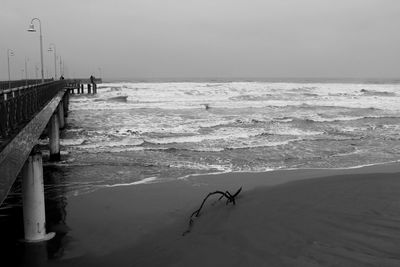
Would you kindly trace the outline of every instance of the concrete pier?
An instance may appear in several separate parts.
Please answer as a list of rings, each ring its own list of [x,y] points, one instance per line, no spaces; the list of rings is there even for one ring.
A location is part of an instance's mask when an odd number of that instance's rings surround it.
[[[55,233],[46,234],[45,206],[44,197],[43,174],[42,155],[37,146],[35,146],[28,158],[23,168],[22,190],[23,202],[24,234],[26,242],[38,242],[48,240],[54,237]]]
[[[62,102],[63,102],[64,114],[64,122],[66,125],[66,118],[68,117],[69,105],[69,91],[67,91],[64,96]]]
[[[59,128],[60,128],[59,124],[58,113],[57,112],[52,115],[52,116],[49,123],[49,130],[48,128],[49,136],[50,156],[50,161],[59,161],[60,159],[60,136],[59,132],[60,132]]]
[[[62,126],[62,118],[64,118],[64,127],[66,123],[65,117],[68,117],[68,106],[70,94],[75,94],[75,89],[82,88],[85,84],[94,83],[89,79],[63,79],[55,81],[49,81],[42,84],[40,80],[19,81],[13,82],[12,90],[7,89],[9,82],[0,82],[0,188],[0,205],[5,200],[15,180],[22,169],[33,148],[37,143],[45,128],[48,127],[48,134],[50,138],[50,160],[56,161],[60,159],[60,121]],[[101,83],[101,78],[95,81]],[[2,88],[3,83],[6,88]],[[62,100],[62,105],[59,105]]]
[[[88,94],[91,94],[91,84],[87,84],[88,92]]]
[[[64,107],[64,101],[61,101],[59,104],[58,108],[57,109],[59,124],[60,129],[64,129],[65,128],[65,124]]]

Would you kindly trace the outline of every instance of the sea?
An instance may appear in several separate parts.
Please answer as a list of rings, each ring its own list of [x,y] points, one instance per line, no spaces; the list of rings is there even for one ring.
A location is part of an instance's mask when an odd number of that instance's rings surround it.
[[[116,81],[99,84],[97,94],[71,94],[66,127],[61,133],[61,162],[48,162],[48,139],[44,133],[39,142],[44,158],[44,184],[46,199],[46,229],[57,232],[56,237],[45,247],[43,255],[37,252],[40,247],[25,245],[17,240],[23,238],[21,187],[19,176],[7,198],[0,207],[0,253],[1,257],[26,266],[47,266],[42,260],[63,258],[66,250],[80,250],[73,241],[93,238],[77,231],[89,216],[79,221],[79,211],[68,203],[78,203],[80,198],[107,187],[136,186],[180,180],[200,175],[233,172],[266,172],[289,169],[345,169],[400,161],[400,82],[384,82],[302,81],[209,81],[181,81]],[[72,234],[69,225],[76,225]]]
[[[263,81],[203,82],[116,82],[99,84],[97,95],[75,95],[70,98],[70,110],[67,120],[67,128],[63,131],[61,141],[62,161],[57,163],[46,163],[45,167],[54,175],[62,177],[66,193],[76,195],[87,193],[99,188],[117,186],[164,182],[197,175],[233,172],[262,172],[283,169],[322,168],[351,168],[400,161],[400,88],[398,83],[317,82],[267,82]],[[40,143],[45,146],[48,141],[45,137]]]
[[[392,83],[374,82],[344,82],[240,81],[209,81],[183,82],[165,81],[159,82],[118,81],[99,84],[97,94],[71,94],[67,124],[61,135],[61,161],[56,163],[45,161],[45,190],[50,195],[61,188],[65,196],[86,194],[105,187],[122,186],[164,182],[199,175],[232,172],[262,172],[286,169],[324,168],[331,169],[351,168],[400,161],[400,85],[397,81]],[[48,138],[44,137],[40,141],[46,158]],[[20,189],[17,184],[9,197],[18,196]],[[46,178],[57,179],[57,184],[46,183]]]

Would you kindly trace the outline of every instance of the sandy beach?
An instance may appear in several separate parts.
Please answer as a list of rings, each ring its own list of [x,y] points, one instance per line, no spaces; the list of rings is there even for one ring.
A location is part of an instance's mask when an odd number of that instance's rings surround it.
[[[347,170],[298,170],[261,173],[236,173],[193,177],[171,182],[105,188],[92,193],[68,198],[64,220],[65,224],[49,224],[49,231],[56,231],[59,237],[45,245],[24,245],[21,265],[26,266],[400,266],[400,169],[398,163]],[[208,192],[219,190],[236,191],[240,186],[244,187],[235,205],[225,205],[224,201],[216,201],[217,197],[209,200],[203,209],[200,217],[195,219],[191,232],[182,237],[182,233],[188,228],[189,216],[199,205]]]

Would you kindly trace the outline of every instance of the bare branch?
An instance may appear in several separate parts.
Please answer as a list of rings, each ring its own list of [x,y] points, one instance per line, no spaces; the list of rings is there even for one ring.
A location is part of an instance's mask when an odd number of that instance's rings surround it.
[[[200,216],[200,212],[204,205],[206,201],[209,197],[213,195],[219,194],[221,195],[218,200],[218,201],[225,197],[227,199],[226,204],[227,205],[230,203],[236,204],[235,199],[238,196],[242,189],[242,187],[240,187],[236,192],[236,193],[232,195],[229,191],[224,191],[226,192],[220,191],[218,190],[210,193],[205,197],[200,206],[199,209],[198,209],[191,214],[189,221],[189,226],[187,230],[182,234],[183,236],[189,233],[190,233],[192,226],[194,222],[193,217],[198,217]]]

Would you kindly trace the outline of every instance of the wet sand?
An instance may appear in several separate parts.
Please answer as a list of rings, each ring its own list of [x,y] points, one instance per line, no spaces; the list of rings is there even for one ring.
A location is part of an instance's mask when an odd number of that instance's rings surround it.
[[[151,184],[105,188],[92,193],[68,198],[64,215],[64,223],[50,225],[49,230],[57,231],[59,238],[38,253],[40,246],[25,246],[23,260],[26,266],[400,266],[400,165],[394,164],[347,170],[300,170],[259,173],[240,173],[192,177],[184,180]],[[191,232],[185,236],[181,235],[187,229],[190,214],[196,210],[207,193],[216,190],[236,191],[240,186],[244,186],[236,205],[225,205],[224,201],[215,202],[216,197],[207,202],[200,217],[195,219]],[[45,258],[51,251],[52,259]]]

